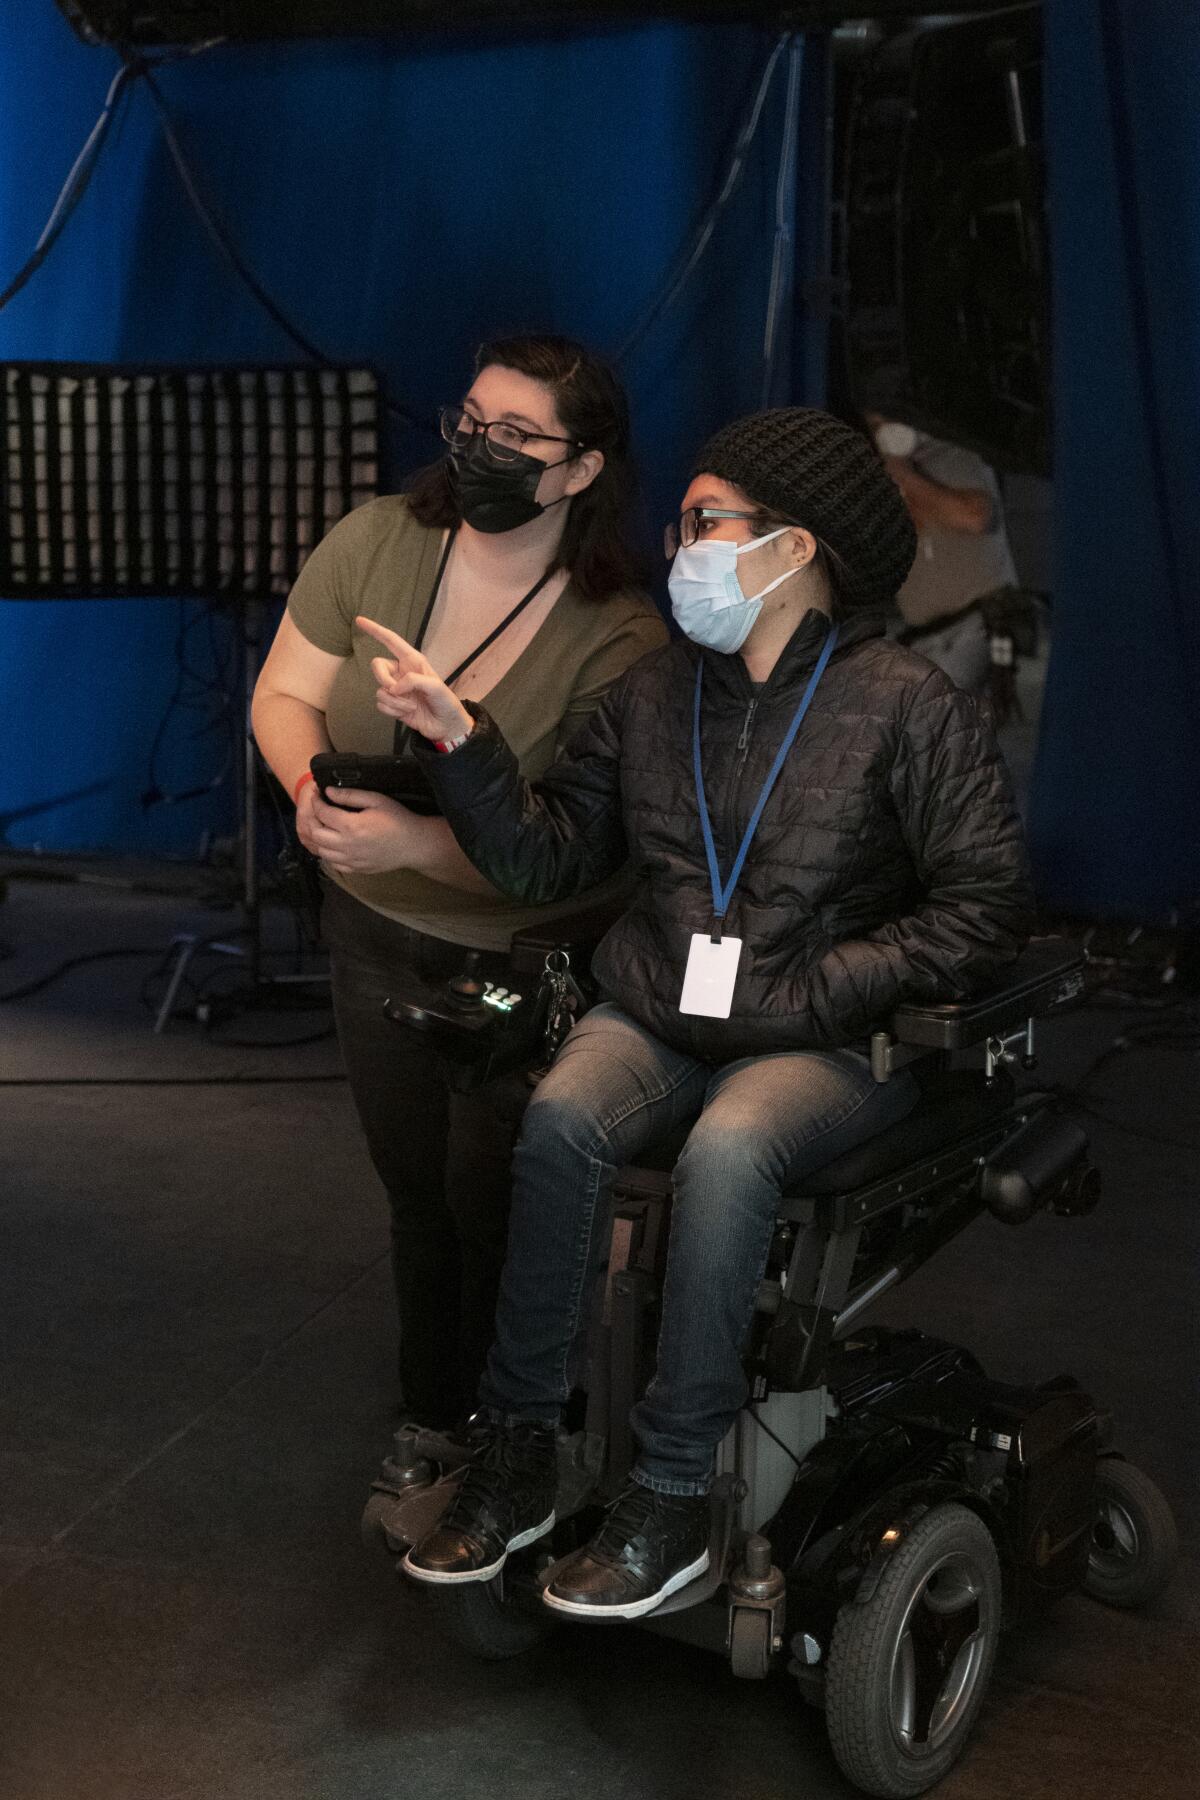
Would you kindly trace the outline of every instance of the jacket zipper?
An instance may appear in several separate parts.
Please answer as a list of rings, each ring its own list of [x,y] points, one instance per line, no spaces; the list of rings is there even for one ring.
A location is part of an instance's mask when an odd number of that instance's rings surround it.
[[[735,771],[735,778],[739,776],[744,765],[749,745],[749,736],[758,704],[758,697],[750,699],[736,747],[742,754]]]
[[[732,859],[741,840],[737,833],[736,804],[742,776],[747,762],[754,722],[762,694],[756,694],[748,701],[739,735],[735,747],[737,755],[722,809],[725,842],[728,847],[728,854]]]
[[[735,746],[738,753],[730,781],[724,811],[726,830],[727,853],[731,858],[735,855],[740,839],[737,833],[737,822],[735,804],[745,766],[747,761],[753,723],[760,699],[756,695],[748,702],[740,733]]]

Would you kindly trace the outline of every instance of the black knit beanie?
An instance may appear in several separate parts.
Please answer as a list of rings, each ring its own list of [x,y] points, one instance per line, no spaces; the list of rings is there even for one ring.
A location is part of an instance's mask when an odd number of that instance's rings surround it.
[[[916,534],[900,492],[863,435],[822,410],[781,408],[748,415],[722,428],[706,445],[694,464],[693,476],[707,472],[737,486],[765,510],[801,524],[836,553],[842,566],[832,571],[842,603],[851,608],[886,607],[904,581],[916,554]]]

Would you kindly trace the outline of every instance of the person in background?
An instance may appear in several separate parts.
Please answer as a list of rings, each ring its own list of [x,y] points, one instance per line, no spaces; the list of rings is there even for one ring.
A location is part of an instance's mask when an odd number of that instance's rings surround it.
[[[1016,574],[1004,524],[999,486],[993,469],[976,453],[870,411],[864,414],[886,468],[902,494],[919,538],[914,566],[896,598],[903,625],[898,638],[941,667],[961,688],[979,693],[988,687],[991,660],[989,634],[978,601],[998,588],[1016,586]]]
[[[377,499],[343,518],[313,552],[296,583],[254,693],[253,724],[259,747],[296,806],[297,832],[327,876],[322,916],[340,1044],[367,1144],[391,1205],[403,1418],[438,1431],[451,1428],[470,1410],[489,1343],[505,1244],[512,1146],[528,1089],[516,1076],[467,1095],[455,1091],[443,1061],[384,1017],[384,999],[412,976],[441,984],[461,970],[468,951],[483,952],[482,974],[500,973],[514,930],[551,919],[565,908],[508,899],[470,865],[443,818],[423,816],[376,792],[317,790],[309,759],[328,748],[383,755],[394,749],[394,727],[376,711],[371,641],[353,627],[363,612],[416,642],[460,698],[488,702],[528,779],[537,778],[590,715],[614,678],[667,637],[661,617],[639,588],[626,534],[631,477],[627,400],[612,373],[580,344],[555,335],[500,339],[482,346],[468,394],[440,414],[448,456],[416,477],[407,493]]]

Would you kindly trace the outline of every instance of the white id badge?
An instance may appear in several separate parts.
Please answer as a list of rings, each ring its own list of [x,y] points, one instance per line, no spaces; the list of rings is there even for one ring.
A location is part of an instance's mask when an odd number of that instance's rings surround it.
[[[730,1013],[742,943],[740,939],[723,936],[719,943],[713,943],[708,933],[692,934],[679,1008],[681,1013],[728,1019]]]

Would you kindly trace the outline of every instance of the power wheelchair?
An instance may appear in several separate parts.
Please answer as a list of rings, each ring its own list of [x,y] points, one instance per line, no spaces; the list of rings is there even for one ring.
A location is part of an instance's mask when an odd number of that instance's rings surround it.
[[[743,1679],[787,1670],[806,1699],[824,1708],[832,1750],[845,1775],[868,1795],[912,1796],[937,1783],[961,1753],[983,1700],[1001,1630],[1074,1589],[1124,1608],[1148,1602],[1168,1580],[1178,1543],[1170,1510],[1154,1484],[1109,1447],[1110,1421],[1070,1376],[1022,1387],[989,1379],[970,1352],[917,1331],[870,1328],[868,1309],[985,1210],[1015,1226],[1043,1209],[1078,1216],[1096,1205],[1100,1185],[1083,1130],[1060,1112],[1053,1096],[1016,1079],[1034,1068],[1034,1023],[1083,988],[1083,953],[1057,939],[1034,942],[993,991],[961,1003],[905,1006],[870,1041],[875,1079],[911,1065],[923,1092],[918,1107],[896,1126],[810,1175],[784,1196],[745,1358],[751,1395],[717,1455],[708,1571],[638,1622],[641,1627],[717,1651]],[[652,1364],[673,1165],[685,1133],[619,1175],[608,1259],[588,1338],[585,1391],[560,1435],[556,1534],[510,1559],[495,1581],[434,1591],[448,1629],[474,1654],[495,1659],[524,1652],[558,1621],[537,1599],[559,1558],[587,1538],[598,1506],[620,1491],[634,1456],[628,1415]],[[498,1067],[532,1060],[546,1012],[564,1001],[567,965],[583,948],[531,934],[517,941],[503,981],[471,965],[444,990],[392,996],[389,1013],[456,1061],[467,1083]],[[398,1558],[433,1525],[452,1494],[464,1452],[452,1438],[400,1431],[363,1514],[364,1538]],[[960,1053],[982,1050],[982,1067],[962,1067]]]

